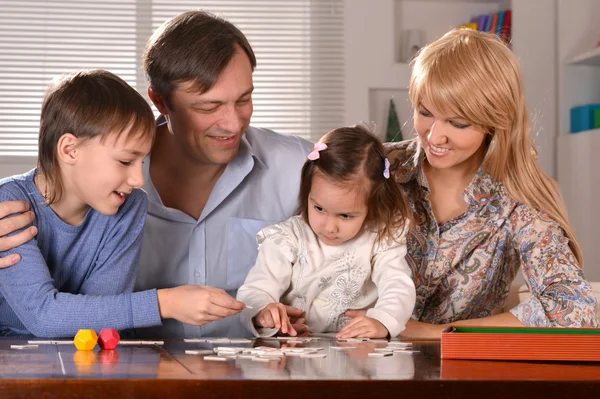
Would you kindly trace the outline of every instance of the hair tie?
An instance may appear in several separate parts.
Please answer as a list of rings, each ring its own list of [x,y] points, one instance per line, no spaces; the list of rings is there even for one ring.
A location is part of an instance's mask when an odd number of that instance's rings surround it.
[[[327,149],[327,145],[324,143],[315,143],[313,149],[313,151],[308,154],[307,158],[312,161],[313,161],[320,158],[319,151],[321,151]]]
[[[388,159],[386,158],[384,158],[384,168],[383,175],[385,179],[389,179],[390,175],[390,163]]]

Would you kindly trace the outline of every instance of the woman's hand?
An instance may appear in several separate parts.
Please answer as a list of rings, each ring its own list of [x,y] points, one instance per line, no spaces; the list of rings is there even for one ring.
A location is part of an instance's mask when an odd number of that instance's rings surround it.
[[[451,324],[432,324],[413,320],[409,320],[406,325],[405,329],[400,333],[400,337],[403,338],[413,340],[440,340],[442,331],[449,327]]]

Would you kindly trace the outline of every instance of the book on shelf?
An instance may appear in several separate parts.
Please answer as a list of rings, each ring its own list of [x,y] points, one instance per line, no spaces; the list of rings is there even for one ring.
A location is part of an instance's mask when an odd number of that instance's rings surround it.
[[[499,360],[561,361],[600,361],[600,329],[590,328],[560,328],[538,327],[450,327],[441,334],[441,359]]]
[[[510,43],[511,35],[512,11],[509,9],[495,13],[476,16],[470,19],[470,22],[460,25],[460,27],[478,30],[487,32],[494,33],[503,38],[506,43]]]

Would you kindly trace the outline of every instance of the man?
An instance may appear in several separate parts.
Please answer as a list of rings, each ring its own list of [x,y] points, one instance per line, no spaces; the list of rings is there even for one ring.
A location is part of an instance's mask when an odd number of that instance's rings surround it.
[[[149,84],[148,95],[162,115],[157,122],[157,136],[150,155],[145,164],[145,189],[149,197],[149,207],[136,289],[165,288],[188,284],[207,286],[204,298],[208,324],[196,326],[167,318],[162,327],[136,332],[141,337],[243,336],[248,334],[240,324],[238,316],[223,318],[219,304],[222,293],[209,287],[221,288],[234,297],[257,256],[256,233],[265,226],[287,219],[296,209],[301,167],[313,145],[303,139],[249,126],[252,113],[253,71],[257,63],[252,48],[243,34],[231,23],[201,11],[191,11],[179,15],[164,23],[149,40],[144,57],[144,66]],[[0,222],[0,232],[10,232],[27,220],[11,221],[7,219]],[[16,245],[29,237],[32,232],[24,232],[7,242],[0,241],[0,245]],[[289,309],[290,316],[300,316],[299,312]],[[8,203],[3,207],[19,207]],[[14,260],[3,260],[5,265]]]

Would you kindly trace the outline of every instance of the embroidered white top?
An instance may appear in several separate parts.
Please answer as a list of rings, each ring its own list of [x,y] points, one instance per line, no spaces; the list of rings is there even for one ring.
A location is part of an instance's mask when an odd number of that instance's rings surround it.
[[[300,216],[294,216],[286,221],[263,229],[257,235],[259,250],[257,261],[238,291],[237,299],[252,307],[243,311],[241,315],[242,324],[256,336],[270,336],[276,334],[277,329],[255,328],[251,319],[270,303],[279,302],[301,309],[305,312],[306,322],[310,332],[337,332],[350,320],[343,314],[346,310],[368,308],[367,316],[380,321],[388,330],[392,337],[401,333],[415,306],[415,289],[405,257],[406,253],[405,235],[385,244],[377,244],[375,233],[367,230],[339,246],[329,246],[322,243]]]

